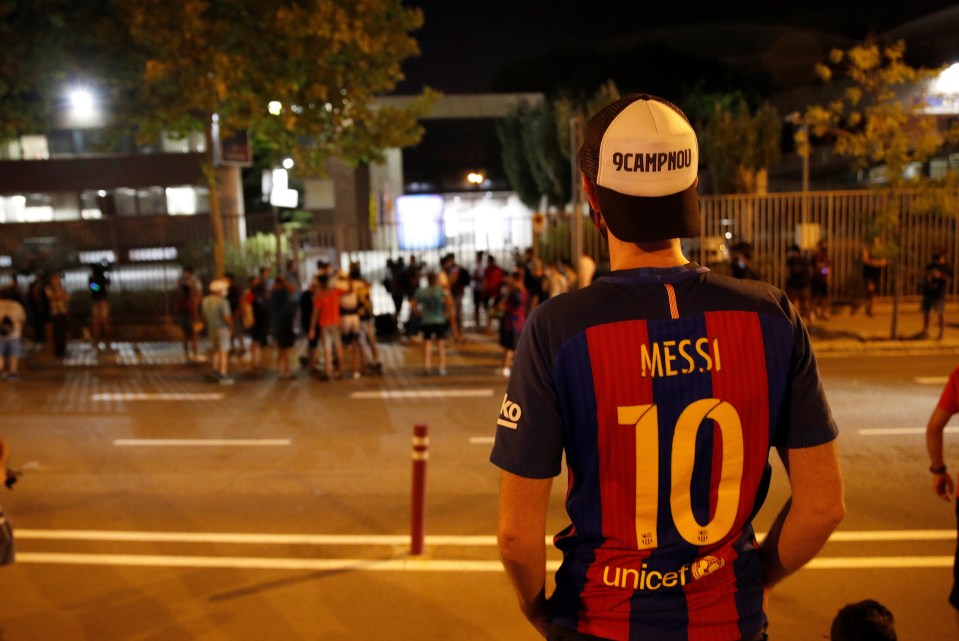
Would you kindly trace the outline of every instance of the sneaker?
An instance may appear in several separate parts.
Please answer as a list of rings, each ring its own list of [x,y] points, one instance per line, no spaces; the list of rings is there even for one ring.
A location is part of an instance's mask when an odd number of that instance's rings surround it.
[[[2,371],[1,373],[0,371],[0,380],[4,380],[8,378],[8,375],[6,371]]]
[[[439,369],[438,371],[438,375],[441,376],[446,376],[448,375],[448,371],[445,369]]]
[[[352,375],[352,378],[355,380],[359,380],[361,377],[361,373],[358,371],[354,371]]]
[[[232,376],[226,375],[227,376],[222,376],[218,381],[220,385],[233,385],[235,381],[234,380]]]
[[[9,381],[14,382],[19,381],[20,379],[19,375],[15,373],[11,373],[9,376]]]
[[[511,371],[512,370],[508,367],[504,367],[502,370],[502,375],[507,378],[510,377]]]

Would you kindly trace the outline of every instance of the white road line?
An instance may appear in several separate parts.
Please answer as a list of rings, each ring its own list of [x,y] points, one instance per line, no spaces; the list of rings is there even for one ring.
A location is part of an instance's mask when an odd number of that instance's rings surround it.
[[[948,380],[948,376],[931,376],[927,377],[915,377],[915,382],[919,384],[928,385],[944,385]]]
[[[858,429],[859,435],[874,436],[899,435],[917,435],[925,433],[925,427],[902,427],[898,428],[868,428]],[[959,427],[946,427],[944,431],[947,433],[954,433],[959,432]]]
[[[291,534],[203,532],[139,531],[85,530],[53,530],[16,528],[17,539],[137,542],[169,542],[271,545],[380,546],[399,546],[410,543],[410,535]],[[901,530],[845,531],[834,532],[828,540],[833,543],[854,542],[948,541],[956,540],[956,531],[951,529],[939,530]],[[424,543],[432,546],[487,547],[496,545],[496,535],[427,535]],[[757,538],[763,539],[766,533],[756,532]],[[547,536],[544,540],[550,545],[553,537]]]
[[[432,399],[493,397],[494,389],[421,389],[423,390],[392,390],[362,391],[352,392],[349,398],[358,400],[367,399]]]
[[[221,400],[225,397],[223,393],[98,393],[91,395],[91,400],[96,401],[210,401]]]
[[[173,542],[276,545],[372,545],[393,546],[409,544],[410,535],[269,534],[249,533],[177,532],[74,530],[46,530],[17,528],[16,535],[18,539],[147,542]],[[476,547],[475,546],[496,546],[496,535],[459,536],[434,535],[424,537],[428,545]]]
[[[114,566],[237,569],[352,571],[411,571],[434,572],[502,572],[502,564],[498,561],[443,560],[411,558],[385,559],[325,559],[141,555],[18,552],[16,558],[18,563]],[[814,570],[858,569],[951,568],[955,559],[951,556],[913,556],[909,557],[827,557],[814,559],[804,567]],[[554,573],[559,567],[560,561],[547,561],[547,570]]]
[[[471,444],[481,444],[479,445],[493,444],[495,441],[495,437],[470,437],[469,442]]]
[[[153,447],[195,447],[226,446],[264,446],[268,447],[281,446],[288,446],[292,443],[290,439],[114,439],[113,446],[127,446],[138,447],[142,446]]]

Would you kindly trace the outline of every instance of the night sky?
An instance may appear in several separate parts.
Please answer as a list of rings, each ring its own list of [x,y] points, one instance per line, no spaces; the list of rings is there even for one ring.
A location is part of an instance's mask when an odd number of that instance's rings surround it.
[[[776,27],[784,25],[844,37],[851,43],[874,33],[880,33],[934,12],[953,7],[956,3],[926,0],[876,0],[867,3],[838,1],[808,0],[799,4],[772,0],[745,2],[724,2],[716,0],[708,4],[673,2],[628,2],[605,0],[572,3],[559,0],[486,0],[473,4],[451,0],[407,0],[406,4],[422,8],[426,25],[415,34],[423,54],[403,64],[407,78],[397,93],[411,93],[427,84],[448,93],[469,93],[502,90],[537,90],[535,79],[530,78],[523,88],[514,78],[504,86],[503,71],[515,66],[516,61],[548,57],[551,52],[590,51],[657,30],[696,25],[696,38],[702,38],[703,28],[727,24],[749,24]],[[683,29],[674,29],[676,44],[682,47]]]

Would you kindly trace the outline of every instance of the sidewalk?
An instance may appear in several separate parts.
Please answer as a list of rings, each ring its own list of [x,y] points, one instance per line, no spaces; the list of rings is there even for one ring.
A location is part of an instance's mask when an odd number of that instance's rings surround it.
[[[892,316],[892,300],[875,301],[873,317],[866,315],[864,308],[851,308],[847,306],[840,308],[826,320],[816,320],[808,327],[816,353],[928,353],[959,352],[959,311],[946,306],[946,324],[943,339],[937,340],[939,318],[933,313],[930,320],[929,338],[917,338],[922,328],[922,316],[917,299],[906,299],[899,304],[896,338],[891,338]]]
[[[938,332],[935,314],[931,321],[930,338],[913,338],[922,329],[922,317],[917,299],[900,302],[897,339],[890,339],[892,311],[892,301],[877,301],[873,317],[867,316],[863,308],[841,307],[826,320],[816,320],[808,326],[815,352],[820,355],[959,353],[959,311],[947,309],[945,333],[941,341],[935,338]],[[112,341],[105,350],[97,350],[89,342],[76,340],[69,344],[67,357],[62,362],[48,354],[28,352],[24,359],[24,370],[49,370],[61,368],[112,366],[118,367],[189,366],[202,373],[210,367],[207,362],[187,363],[181,342],[157,340],[131,341]],[[495,336],[466,331],[467,340],[462,343],[448,342],[448,368],[451,376],[499,376],[501,352]],[[396,339],[379,343],[384,370],[414,376],[422,376],[422,343],[416,340],[406,341]],[[247,366],[241,359],[231,359],[231,370],[242,372]],[[272,350],[268,349],[265,355],[266,377],[271,376]],[[296,368],[299,377],[306,379],[306,373]],[[206,346],[203,340],[200,353],[205,353]],[[957,321],[950,322],[950,311]],[[294,363],[299,352],[295,350]]]

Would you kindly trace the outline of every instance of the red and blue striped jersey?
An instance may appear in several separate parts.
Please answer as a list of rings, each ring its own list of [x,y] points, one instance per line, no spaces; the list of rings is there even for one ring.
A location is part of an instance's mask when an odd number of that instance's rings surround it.
[[[564,556],[550,604],[554,622],[608,640],[715,641],[737,640],[764,629],[762,563],[750,521],[764,502],[770,476],[769,447],[806,447],[827,443],[837,435],[805,328],[781,291],[763,283],[732,280],[691,263],[679,268],[616,271],[584,289],[546,301],[527,321],[502,406],[491,461],[505,470],[525,477],[546,478],[560,474],[564,453],[568,472],[567,511],[571,524],[554,539]]]

